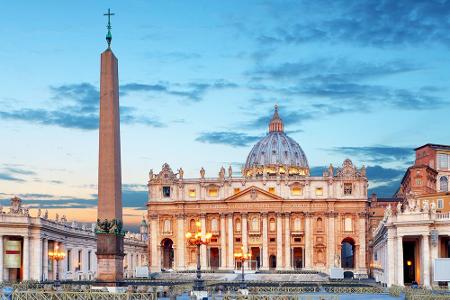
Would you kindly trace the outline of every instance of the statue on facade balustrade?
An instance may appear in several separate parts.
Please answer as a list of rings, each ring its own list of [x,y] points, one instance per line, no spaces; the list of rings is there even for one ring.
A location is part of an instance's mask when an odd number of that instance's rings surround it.
[[[434,202],[435,201],[431,202],[431,212],[432,214],[436,214],[436,208],[437,210],[436,203]]]
[[[179,175],[179,179],[183,179],[184,175],[184,172],[182,168],[181,167],[178,171]]]
[[[153,171],[153,169],[150,169],[149,174],[149,180],[152,180],[154,176]]]
[[[204,179],[205,177],[205,170],[202,166],[200,170],[200,175],[201,179]]]
[[[397,204],[397,214],[401,214],[402,212],[402,204],[403,203],[399,202]]]
[[[386,209],[385,211],[385,215],[387,218],[392,216],[392,211],[391,204],[389,204]]]
[[[428,213],[429,213],[430,209],[428,200],[424,200],[423,203],[423,212]]]
[[[46,209],[44,213],[44,219],[48,219],[48,209]]]
[[[228,177],[231,178],[232,178],[232,166],[230,165],[228,169]]]
[[[341,266],[341,258],[339,254],[335,254],[334,261],[334,266],[338,268],[342,267]]]

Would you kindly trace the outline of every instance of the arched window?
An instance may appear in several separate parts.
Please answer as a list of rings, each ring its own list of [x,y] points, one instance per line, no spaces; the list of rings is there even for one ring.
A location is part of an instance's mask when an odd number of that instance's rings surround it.
[[[215,218],[211,220],[211,231],[216,232],[218,231],[218,222],[216,218]]]
[[[323,223],[322,218],[319,217],[317,220],[317,229],[318,231],[322,231],[323,229]]]
[[[254,217],[252,220],[252,231],[259,231],[259,221],[257,217]]]
[[[446,176],[442,176],[440,179],[440,191],[444,192],[448,191],[448,178]]]
[[[240,232],[241,230],[241,222],[239,218],[237,220],[236,218],[236,223],[235,228],[236,232]]]
[[[269,226],[269,230],[272,232],[276,231],[276,225],[275,220],[276,219],[272,218],[270,220]]]
[[[164,221],[164,225],[163,232],[166,233],[170,233],[171,231],[171,220],[167,219]]]
[[[297,216],[294,220],[294,231],[301,231],[301,219],[298,217]]]

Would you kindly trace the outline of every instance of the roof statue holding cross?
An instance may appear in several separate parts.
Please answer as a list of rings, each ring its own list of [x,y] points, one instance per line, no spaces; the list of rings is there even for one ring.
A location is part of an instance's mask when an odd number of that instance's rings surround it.
[[[114,13],[112,13],[111,14],[110,9],[108,9],[108,12],[103,15],[108,17],[108,22],[107,27],[108,31],[106,37],[106,38],[108,45],[108,50],[110,47],[111,42],[112,38],[111,29],[110,17],[114,15]]]

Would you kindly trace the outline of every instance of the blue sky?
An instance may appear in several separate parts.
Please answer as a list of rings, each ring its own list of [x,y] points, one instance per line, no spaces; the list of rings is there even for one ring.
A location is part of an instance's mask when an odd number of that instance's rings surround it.
[[[51,212],[62,211],[70,217],[86,221],[95,219],[97,166],[99,55],[105,48],[106,18],[101,15],[109,8],[116,14],[112,19],[112,48],[119,60],[122,125],[122,155],[125,213],[127,222],[136,223],[144,212],[147,175],[150,168],[157,170],[167,161],[175,170],[182,166],[187,176],[197,176],[202,165],[209,176],[216,176],[221,166],[232,164],[237,172],[254,143],[267,132],[267,122],[277,102],[287,131],[303,147],[315,175],[330,162],[339,167],[347,156],[358,165],[367,165],[371,189],[387,197],[395,190],[406,168],[413,160],[413,148],[428,142],[449,144],[449,100],[448,79],[450,75],[450,1],[312,1],[17,1],[4,3],[0,12],[0,79],[2,83],[0,91],[0,197],[5,205],[13,194],[21,195],[29,205],[49,208]]]

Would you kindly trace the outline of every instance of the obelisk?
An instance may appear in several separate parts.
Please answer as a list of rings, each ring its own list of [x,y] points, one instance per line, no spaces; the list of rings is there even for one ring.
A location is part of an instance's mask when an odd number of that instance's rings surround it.
[[[119,99],[118,72],[118,61],[110,47],[112,38],[111,33],[110,16],[112,15],[109,9],[107,14],[108,18],[108,32],[106,38],[108,43],[108,47],[101,55],[100,96],[99,141],[98,191],[98,211],[96,232],[97,236],[97,280],[110,283],[107,285],[115,285],[123,279],[123,244],[122,211],[121,165],[120,126]]]

